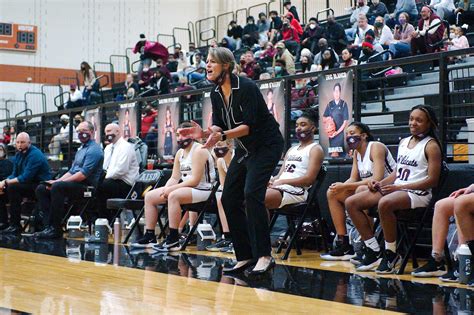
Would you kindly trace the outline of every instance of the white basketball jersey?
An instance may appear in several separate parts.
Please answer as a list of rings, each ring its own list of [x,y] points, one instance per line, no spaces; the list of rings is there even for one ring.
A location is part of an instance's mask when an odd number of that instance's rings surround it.
[[[370,158],[372,145],[373,141],[368,143],[366,151],[363,159],[358,152],[356,156],[358,169],[361,180],[374,176],[373,175],[372,171],[373,167],[373,162]],[[383,178],[385,178],[391,174],[396,167],[396,162],[388,149],[386,149],[385,165],[384,170],[384,174]]]
[[[411,183],[423,180],[428,177],[428,161],[425,152],[425,148],[428,142],[434,138],[427,136],[419,142],[412,149],[408,148],[408,145],[412,137],[408,137],[401,140],[398,151],[397,162],[397,177],[394,184],[402,184]],[[424,191],[416,191],[417,193],[424,194],[431,192],[431,189]]]
[[[285,171],[281,174],[280,179],[290,179],[302,177],[307,173],[309,162],[310,150],[318,143],[312,143],[304,148],[299,150],[300,145],[292,146],[288,151],[286,160],[284,165],[283,165]]]
[[[191,179],[192,173],[192,160],[193,152],[198,149],[201,149],[201,145],[197,142],[193,142],[192,147],[187,156],[184,158],[184,150],[181,151],[181,155],[179,159],[180,164],[181,180],[184,182]],[[208,160],[205,166],[204,172],[198,185],[193,188],[200,189],[208,189],[212,188],[212,185],[215,180],[216,176],[214,164],[214,160],[210,152],[206,150],[208,154]]]

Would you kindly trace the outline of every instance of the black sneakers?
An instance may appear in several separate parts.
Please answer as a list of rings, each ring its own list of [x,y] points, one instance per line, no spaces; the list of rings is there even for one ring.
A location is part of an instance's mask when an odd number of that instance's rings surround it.
[[[348,261],[356,256],[353,248],[350,244],[346,244],[341,241],[336,241],[336,245],[334,249],[329,252],[330,253],[321,254],[321,258],[324,260],[333,261]]]
[[[363,253],[363,255],[362,260],[360,264],[356,269],[358,271],[372,271],[378,267],[382,259],[380,256],[380,251],[377,252],[367,247],[365,247]]]
[[[181,250],[181,246],[179,240],[179,239],[173,242],[167,237],[165,241],[160,244],[156,245],[153,245],[153,249],[159,252],[172,252]]]
[[[232,245],[232,242],[230,240],[222,239],[220,240],[214,244],[207,246],[206,249],[207,251],[216,252],[220,252],[225,248],[227,248]]]
[[[446,282],[453,283],[459,282],[459,262],[456,260],[454,260],[453,263],[453,269],[449,271],[440,277],[439,278],[442,282]]]
[[[151,248],[152,246],[157,244],[156,235],[154,234],[149,233],[145,233],[145,235],[141,238],[136,241],[136,242],[131,244],[131,247],[140,248]]]
[[[390,274],[395,273],[395,269],[400,265],[401,261],[401,257],[397,253],[393,252],[390,250],[385,250],[383,256],[383,258],[376,271],[377,274]]]
[[[440,277],[446,274],[446,269],[444,261],[437,262],[433,257],[430,257],[430,258],[427,263],[413,271],[411,274],[416,277]]]

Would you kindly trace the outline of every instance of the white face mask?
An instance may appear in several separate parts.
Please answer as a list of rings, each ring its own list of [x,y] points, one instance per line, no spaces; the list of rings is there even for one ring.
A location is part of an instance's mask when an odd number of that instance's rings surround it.
[[[315,29],[316,25],[314,24],[310,24],[309,27],[311,29]]]
[[[4,158],[5,156],[5,152],[4,151],[0,151],[0,158]]]

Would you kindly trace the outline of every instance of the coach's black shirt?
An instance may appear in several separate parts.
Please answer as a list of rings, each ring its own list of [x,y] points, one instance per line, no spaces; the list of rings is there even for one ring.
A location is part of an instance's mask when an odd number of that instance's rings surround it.
[[[265,101],[256,84],[250,79],[237,76],[233,74],[231,76],[231,94],[229,100],[229,106],[225,107],[224,96],[219,86],[216,86],[211,92],[212,109],[213,113],[212,117],[214,125],[226,130],[232,129],[241,125],[247,125],[250,129],[249,135],[236,139],[239,148],[250,153],[254,152],[256,148],[260,146],[282,142],[282,136],[279,130],[279,125],[268,109]]]

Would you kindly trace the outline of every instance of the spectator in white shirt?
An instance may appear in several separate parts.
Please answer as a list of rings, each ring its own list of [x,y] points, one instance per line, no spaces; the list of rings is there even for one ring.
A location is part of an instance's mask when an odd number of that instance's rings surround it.
[[[125,198],[139,175],[139,166],[134,146],[121,137],[120,132],[120,127],[116,124],[112,123],[105,126],[105,140],[109,143],[104,150],[104,159],[103,168],[106,173],[105,178],[99,185],[97,189],[97,210],[99,217],[111,219],[106,207],[106,200],[112,198]]]
[[[345,30],[347,38],[349,42],[353,40],[354,38],[354,34],[357,30],[358,26],[359,17],[362,13],[365,17],[369,10],[369,6],[367,6],[367,1],[365,0],[358,0],[357,2],[357,6],[350,9],[351,14],[350,19],[350,23],[352,23],[353,24],[351,28]]]
[[[52,138],[50,143],[48,146],[50,154],[51,154],[50,159],[53,160],[58,160],[61,149],[61,144],[67,144],[69,141],[70,126],[69,123],[69,115],[63,114],[60,118],[61,127],[59,133]],[[73,142],[79,142],[77,133],[74,127],[72,128],[73,134]]]
[[[71,84],[70,86],[69,99],[67,102],[65,107],[68,109],[74,108],[76,107],[80,107],[84,105],[82,92],[78,89],[76,84]]]
[[[452,0],[431,0],[429,5],[436,13],[439,17],[441,19],[445,19],[450,14],[452,14],[455,9],[454,1]]]
[[[393,34],[390,28],[384,23],[384,19],[382,16],[378,16],[375,20],[374,27],[374,33],[375,35],[374,44],[378,44],[382,45],[382,47],[386,49],[390,43],[394,40]]]
[[[368,22],[367,18],[365,14],[360,14],[358,18],[358,26],[355,35],[353,46],[361,47],[365,39],[365,35],[367,31],[375,29],[372,25],[368,24]]]
[[[454,35],[452,35],[452,39],[448,41],[447,42],[448,46],[448,50],[455,50],[460,49],[469,48],[469,43],[467,38],[464,34],[464,29],[461,27],[455,27],[454,30]]]

